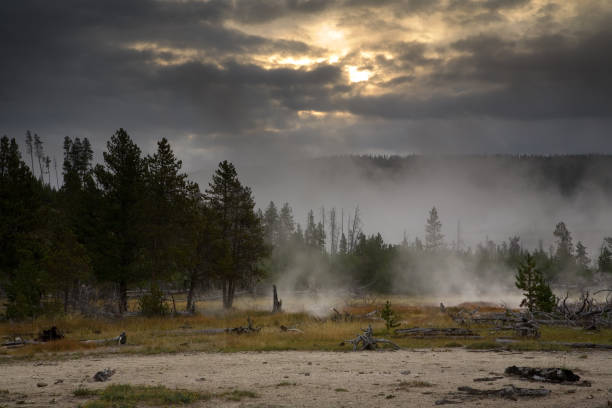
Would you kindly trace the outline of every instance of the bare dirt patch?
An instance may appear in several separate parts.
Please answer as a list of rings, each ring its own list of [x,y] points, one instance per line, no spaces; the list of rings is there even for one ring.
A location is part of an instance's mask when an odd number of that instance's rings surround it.
[[[485,398],[469,402],[463,406],[500,407],[604,407],[612,397],[612,352],[592,351],[585,360],[582,352],[480,352],[455,349],[451,350],[407,350],[380,352],[268,352],[224,353],[192,353],[149,355],[122,355],[90,356],[75,360],[35,362],[15,361],[1,365],[0,388],[0,406],[57,407],[74,407],[88,400],[74,396],[74,391],[80,387],[100,389],[112,384],[159,385],[196,391],[216,393],[238,389],[256,392],[258,398],[238,401],[199,401],[189,406],[197,407],[220,406],[269,407],[373,406],[382,407],[431,406],[463,386],[474,386],[476,378],[503,376],[505,368],[512,365],[540,367],[565,367],[579,372],[581,377],[592,382],[591,388],[559,384],[537,384],[510,377],[476,383],[479,389],[497,389],[509,383],[517,387],[544,388],[551,390],[550,395],[538,398],[520,398],[516,401],[499,398]],[[92,381],[93,374],[105,368],[117,370],[109,381],[102,383]],[[401,384],[427,384],[427,387],[405,386]],[[49,386],[37,387],[41,381]]]

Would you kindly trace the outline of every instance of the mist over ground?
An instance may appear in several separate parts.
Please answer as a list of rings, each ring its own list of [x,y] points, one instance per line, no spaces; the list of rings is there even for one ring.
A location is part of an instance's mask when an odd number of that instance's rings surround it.
[[[542,239],[545,250],[554,244],[553,232],[557,223],[563,220],[571,231],[574,242],[583,241],[592,255],[598,253],[603,237],[612,234],[612,214],[609,207],[612,194],[612,156],[492,156],[423,156],[389,157],[343,156],[288,162],[272,162],[265,166],[238,166],[239,175],[253,190],[257,205],[263,210],[271,200],[279,206],[286,201],[292,206],[295,220],[304,226],[307,210],[314,210],[316,219],[320,219],[321,209],[344,209],[346,230],[347,217],[359,205],[364,233],[369,234],[381,233],[386,242],[399,244],[406,233],[408,241],[423,237],[426,218],[430,209],[436,205],[442,222],[442,231],[448,244],[456,242],[458,222],[460,225],[460,238],[466,246],[474,247],[487,239],[500,242],[516,235],[520,236],[522,246],[534,250]],[[197,172],[191,176],[204,187],[209,183],[210,172]]]
[[[426,219],[432,207],[437,206],[447,250],[434,256],[416,252],[409,248],[399,249],[387,276],[376,278],[376,266],[372,267],[371,287],[366,284],[362,291],[374,290],[381,279],[392,279],[387,285],[396,293],[420,293],[454,304],[469,300],[484,300],[516,306],[520,303],[520,292],[514,285],[515,267],[494,258],[483,265],[484,252],[494,253],[496,246],[507,245],[510,237],[519,236],[521,249],[532,251],[539,249],[552,256],[556,248],[555,225],[564,221],[571,233],[574,246],[579,240],[585,245],[594,267],[604,238],[612,233],[612,215],[610,211],[612,157],[608,156],[417,156],[397,157],[343,156],[275,163],[265,166],[237,168],[245,183],[252,187],[258,205],[263,211],[271,200],[279,207],[286,201],[292,207],[295,220],[304,228],[307,212],[312,209],[318,223],[325,207],[327,236],[326,246],[329,250],[329,210],[335,206],[339,218],[344,210],[344,232],[347,232],[349,219],[358,205],[364,235],[381,233],[385,243],[398,246],[405,238],[409,246],[413,246],[416,239],[424,240]],[[336,267],[309,253],[296,253],[289,268],[273,279],[285,291],[308,287],[342,292],[345,288],[359,286],[353,281],[343,280]],[[556,277],[557,283],[574,282],[574,276]],[[455,253],[457,249],[477,255],[473,257]],[[206,178],[204,174],[194,177],[205,185]],[[311,308],[317,309],[318,300]]]

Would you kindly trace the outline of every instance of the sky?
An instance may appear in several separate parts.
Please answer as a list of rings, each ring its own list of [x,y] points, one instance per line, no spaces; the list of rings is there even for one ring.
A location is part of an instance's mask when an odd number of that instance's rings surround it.
[[[211,168],[223,158],[247,165],[267,165],[274,160],[346,154],[612,153],[612,3],[608,0],[553,1],[543,0],[132,0],[7,0],[0,3],[0,133],[21,139],[28,128],[42,137],[48,152],[61,159],[61,140],[65,136],[90,138],[99,160],[111,133],[124,127],[145,152],[151,152],[161,137],[168,138],[190,172]]]

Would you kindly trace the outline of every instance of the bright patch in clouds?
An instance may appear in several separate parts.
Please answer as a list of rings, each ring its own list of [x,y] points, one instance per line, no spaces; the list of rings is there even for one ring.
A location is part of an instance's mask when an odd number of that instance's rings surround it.
[[[367,70],[361,70],[361,71],[355,66],[348,66],[349,78],[350,82],[361,82],[366,81],[370,78],[371,72]]]

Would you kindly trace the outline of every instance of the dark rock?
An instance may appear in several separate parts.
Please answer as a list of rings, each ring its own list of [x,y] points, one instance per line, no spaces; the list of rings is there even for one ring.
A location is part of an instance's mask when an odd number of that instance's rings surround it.
[[[95,380],[93,381],[104,382],[108,380],[109,380],[112,375],[114,375],[115,371],[110,369],[111,368],[107,368],[103,370],[96,373],[93,378]]]

